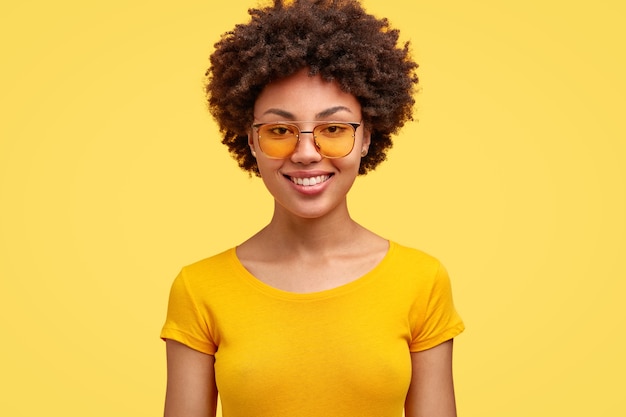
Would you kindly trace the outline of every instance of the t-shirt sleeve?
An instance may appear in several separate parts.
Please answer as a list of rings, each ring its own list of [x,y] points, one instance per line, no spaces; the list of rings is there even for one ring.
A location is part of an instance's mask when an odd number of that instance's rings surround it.
[[[197,298],[198,294],[194,294],[194,289],[185,273],[185,269],[183,269],[176,278],[173,283],[170,292],[166,320],[161,332],[160,337],[164,340],[168,339],[177,341],[193,349],[207,354],[214,355],[217,349],[216,345],[211,337],[210,322],[206,311],[200,310]]]
[[[415,352],[427,350],[455,337],[465,329],[464,324],[454,306],[450,280],[447,272],[443,266],[439,263],[438,268],[432,280],[430,291],[423,291],[428,295],[426,299],[420,297],[415,307],[414,316],[416,320],[413,327],[412,338],[410,346],[410,351]]]

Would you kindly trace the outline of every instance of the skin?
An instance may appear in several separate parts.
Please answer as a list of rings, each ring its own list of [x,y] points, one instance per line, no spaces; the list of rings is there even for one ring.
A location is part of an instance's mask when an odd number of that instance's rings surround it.
[[[251,128],[249,132],[249,145],[256,158],[265,186],[275,199],[274,214],[268,225],[237,248],[238,259],[256,278],[276,288],[299,293],[321,291],[340,286],[359,278],[376,266],[388,252],[388,241],[357,224],[350,216],[347,204],[347,194],[357,176],[362,152],[367,151],[371,137],[362,125],[356,131],[354,148],[348,156],[336,159],[323,158],[316,150],[311,134],[303,134],[294,153],[285,159],[270,159],[259,149],[256,131]],[[254,107],[255,123],[297,121],[302,131],[310,131],[317,121],[361,122],[361,107],[355,97],[342,91],[335,83],[324,81],[320,76],[310,77],[304,69],[291,76],[267,85],[258,97]],[[217,397],[212,356],[195,351],[177,342],[167,340],[168,376],[165,417],[200,417],[215,416]],[[456,417],[452,372],[452,339],[431,349],[411,354],[413,372],[405,406],[406,417]],[[322,175],[329,180],[311,187],[299,186],[293,183],[292,177],[308,178]]]
[[[405,404],[405,417],[456,417],[456,406],[453,380],[452,365],[453,339],[427,350],[411,354],[412,366],[412,377]]]

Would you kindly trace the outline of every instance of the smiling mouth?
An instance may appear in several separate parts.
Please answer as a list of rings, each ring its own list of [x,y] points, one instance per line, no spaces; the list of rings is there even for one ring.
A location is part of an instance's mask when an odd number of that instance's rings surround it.
[[[332,175],[321,175],[319,176],[309,177],[305,178],[295,177],[291,177],[287,176],[288,179],[297,185],[304,186],[313,186],[324,182],[328,180]]]

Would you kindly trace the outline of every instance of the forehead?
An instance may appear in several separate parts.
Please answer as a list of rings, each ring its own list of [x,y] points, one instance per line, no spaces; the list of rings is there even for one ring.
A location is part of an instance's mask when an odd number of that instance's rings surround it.
[[[254,111],[255,116],[259,117],[267,113],[302,120],[311,120],[315,118],[324,118],[331,115],[343,113],[354,116],[360,116],[361,110],[358,100],[352,95],[343,91],[336,82],[324,80],[320,75],[310,76],[305,68],[290,76],[268,84],[262,91],[255,102]]]

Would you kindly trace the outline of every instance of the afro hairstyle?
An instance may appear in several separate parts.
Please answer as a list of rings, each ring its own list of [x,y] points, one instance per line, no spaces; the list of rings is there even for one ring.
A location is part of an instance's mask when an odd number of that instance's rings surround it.
[[[361,105],[364,124],[372,136],[368,154],[362,158],[359,174],[365,174],[386,159],[387,150],[392,146],[391,135],[397,133],[407,120],[412,120],[412,112],[415,101],[413,97],[418,84],[417,65],[409,55],[409,42],[398,46],[399,30],[391,28],[386,18],[379,19],[367,13],[357,0],[273,0],[273,5],[262,8],[254,8],[247,10],[251,17],[249,23],[236,25],[234,29],[222,35],[210,57],[210,68],[206,71],[205,88],[209,110],[216,121],[223,136],[222,141],[243,170],[259,175],[257,164],[248,146],[248,132],[253,121],[253,110],[256,99],[267,84],[308,67],[310,76],[320,75],[325,80],[337,82],[342,90],[354,96]]]

